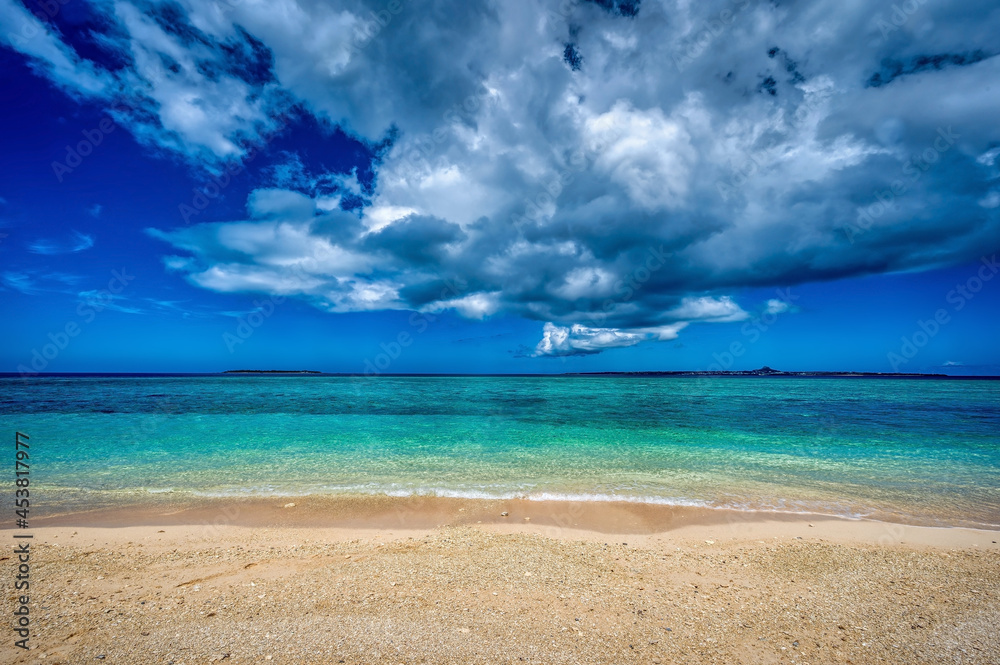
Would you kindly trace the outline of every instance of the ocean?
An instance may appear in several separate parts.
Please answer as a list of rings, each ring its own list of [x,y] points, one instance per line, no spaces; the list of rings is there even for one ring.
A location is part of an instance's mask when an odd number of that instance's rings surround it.
[[[209,375],[201,376],[96,376],[0,378],[0,427],[13,441],[15,430],[30,435],[32,498],[41,514],[145,501],[238,496],[296,496],[312,494],[370,494],[583,501],[628,501],[742,510],[817,513],[930,525],[1000,528],[1000,381],[824,378],[483,376],[393,377]]]

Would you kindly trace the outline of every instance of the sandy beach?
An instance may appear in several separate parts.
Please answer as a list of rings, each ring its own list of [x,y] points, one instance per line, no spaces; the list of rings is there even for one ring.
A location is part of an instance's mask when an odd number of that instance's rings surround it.
[[[995,663],[1000,641],[995,627],[1000,621],[1000,533],[845,520],[818,516],[743,513],[633,504],[431,499],[301,497],[155,504],[59,515],[35,521],[31,564],[31,651],[14,648],[12,633],[4,639],[3,663],[362,663]],[[14,606],[14,563],[8,554],[0,567],[8,607]]]

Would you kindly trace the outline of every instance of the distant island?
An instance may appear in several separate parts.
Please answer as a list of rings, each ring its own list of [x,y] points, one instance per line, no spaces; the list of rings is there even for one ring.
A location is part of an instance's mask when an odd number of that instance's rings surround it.
[[[236,370],[227,370],[222,373],[225,374],[322,374],[322,372],[314,370],[271,370],[249,369],[238,369]]]
[[[903,378],[935,378],[948,377],[948,374],[877,372],[825,371],[781,371],[765,366],[759,369],[751,370],[688,371],[646,371],[624,372],[597,372],[565,373],[566,376],[720,376],[752,376],[775,377],[869,377],[890,378],[894,377]]]

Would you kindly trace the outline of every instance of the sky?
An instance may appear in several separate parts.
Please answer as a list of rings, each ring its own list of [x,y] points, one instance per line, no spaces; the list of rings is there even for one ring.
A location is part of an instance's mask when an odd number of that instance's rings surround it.
[[[212,372],[241,368],[307,369],[356,373],[537,373],[771,368],[1000,375],[1000,122],[1000,6],[993,2],[842,2],[591,0],[182,0],[0,0],[0,317],[0,372]]]

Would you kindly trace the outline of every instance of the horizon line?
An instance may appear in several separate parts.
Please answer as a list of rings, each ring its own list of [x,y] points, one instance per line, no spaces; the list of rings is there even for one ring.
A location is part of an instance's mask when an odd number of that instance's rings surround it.
[[[760,373],[758,369],[717,371],[701,370],[656,370],[538,373],[510,373],[494,372],[472,373],[434,372],[410,372],[366,374],[359,372],[330,372],[315,370],[228,370],[208,372],[148,372],[144,371],[124,372],[83,371],[79,372],[40,372],[27,375],[15,372],[0,372],[0,378],[19,378],[24,379],[56,377],[199,377],[222,376],[277,376],[369,378],[390,377],[576,377],[610,378],[617,377],[654,378],[660,377],[695,378],[868,378],[985,380],[1000,379],[1000,375],[962,375],[938,373],[910,373],[870,372],[847,370],[832,370],[776,371]]]

